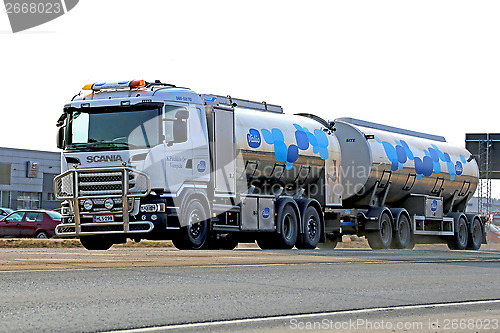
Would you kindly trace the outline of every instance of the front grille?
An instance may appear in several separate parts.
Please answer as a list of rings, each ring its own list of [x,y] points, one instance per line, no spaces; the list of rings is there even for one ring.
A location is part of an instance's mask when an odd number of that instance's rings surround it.
[[[123,172],[98,172],[100,173],[92,172],[93,173],[80,172],[78,175],[78,187],[80,196],[88,196],[111,195],[115,194],[120,195],[123,190]],[[132,172],[128,171],[129,185],[129,190],[133,189],[135,185],[134,176]]]
[[[75,198],[75,185],[74,187],[75,175],[78,180],[77,189],[79,197],[93,197],[120,196],[124,195],[124,175],[125,175],[128,188],[127,196],[141,197],[149,194],[149,179],[147,175],[128,167],[123,168],[95,169],[77,169],[68,171],[60,175],[55,178],[55,185],[56,197],[61,200]]]

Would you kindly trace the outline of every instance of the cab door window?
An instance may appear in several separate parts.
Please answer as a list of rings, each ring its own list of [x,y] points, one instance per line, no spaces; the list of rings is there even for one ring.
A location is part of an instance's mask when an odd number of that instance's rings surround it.
[[[5,219],[6,222],[18,222],[22,221],[22,220],[24,213],[22,212],[17,212],[15,213],[14,213]]]
[[[164,129],[165,141],[168,143],[176,143],[185,142],[189,136],[187,131],[188,131],[187,121],[188,115],[188,110],[185,106],[165,105],[164,122]]]
[[[43,218],[42,214],[41,213],[33,212],[28,212],[27,214],[26,212],[25,221],[28,222],[41,222]]]

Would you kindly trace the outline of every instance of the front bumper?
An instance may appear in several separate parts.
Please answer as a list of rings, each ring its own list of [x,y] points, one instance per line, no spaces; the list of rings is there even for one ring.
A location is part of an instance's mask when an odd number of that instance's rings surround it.
[[[54,182],[56,199],[69,201],[73,215],[71,223],[62,223],[55,227],[56,235],[60,237],[68,237],[84,235],[115,234],[129,234],[150,232],[154,227],[151,221],[130,221],[130,215],[138,204],[137,199],[149,195],[151,189],[149,175],[129,167],[109,167],[107,168],[78,168],[67,171],[55,177]],[[109,210],[85,211],[82,206],[82,202],[88,199],[96,201],[109,198],[117,201],[120,205]],[[121,218],[119,222],[104,222],[88,223],[88,218],[94,215],[111,215]]]

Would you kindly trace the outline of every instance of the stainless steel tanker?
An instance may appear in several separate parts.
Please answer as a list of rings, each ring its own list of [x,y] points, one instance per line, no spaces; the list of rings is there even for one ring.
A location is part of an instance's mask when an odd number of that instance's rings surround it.
[[[312,114],[286,115],[280,106],[217,95],[200,95],[192,90],[158,82],[132,81],[86,84],[83,90],[92,91],[76,95],[64,108],[64,113],[58,120],[58,147],[62,149],[62,174],[55,178],[55,196],[62,201],[62,223],[55,228],[58,237],[78,237],[87,249],[105,249],[128,239],[171,239],[179,249],[233,248],[240,242],[256,242],[263,248],[314,248],[327,238],[336,242],[345,234],[365,235],[373,248],[410,248],[416,242],[432,240],[447,242],[451,249],[479,248],[484,240],[484,225],[478,216],[465,214],[465,206],[477,187],[478,173],[476,162],[465,149],[449,144],[441,137],[345,118],[330,123]]]
[[[478,248],[484,241],[484,227],[479,217],[465,214],[466,205],[476,190],[479,173],[477,163],[466,149],[449,143],[441,136],[431,135],[350,118],[340,118],[335,121],[336,135],[342,150],[341,176],[343,209],[339,211],[343,232],[352,232],[367,236],[372,248],[404,248],[411,247],[417,242],[434,242],[445,239],[451,249]],[[440,236],[432,238],[428,236]]]
[[[453,205],[448,208],[463,211],[466,203],[473,195],[477,186],[479,173],[477,163],[466,149],[446,142],[443,137],[401,129],[350,118],[340,118],[335,121],[336,135],[339,140],[342,152],[342,181],[343,189],[342,198],[346,207],[355,206],[359,207],[377,205],[377,202],[370,202],[370,197],[376,185],[379,191],[391,184],[386,194],[385,203],[390,206],[398,204],[404,199],[413,194],[436,196],[442,197],[445,202],[451,202],[453,198]]]
[[[303,116],[289,115],[267,112],[268,113],[236,108],[234,112],[236,160],[237,193],[245,193],[250,187],[253,194],[275,194],[279,191],[284,195],[295,195],[300,191],[304,197],[315,197],[322,205],[340,205],[341,199],[341,189],[339,177],[340,171],[340,146],[334,134],[315,120]]]

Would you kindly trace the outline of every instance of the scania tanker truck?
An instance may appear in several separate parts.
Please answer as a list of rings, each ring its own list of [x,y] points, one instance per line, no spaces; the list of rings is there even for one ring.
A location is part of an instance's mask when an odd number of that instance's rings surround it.
[[[449,143],[442,137],[350,118],[327,121],[311,113],[285,114],[281,106],[217,95],[203,94],[157,81],[132,80],[119,82],[87,84],[66,106],[58,122],[57,145],[62,149],[61,172],[54,180],[56,197],[62,201],[62,222],[55,228],[58,237],[78,237],[85,248],[92,250],[105,250],[128,239],[171,240],[178,249],[234,249],[239,242],[256,242],[262,249],[312,249],[329,238],[334,244],[347,234],[365,235],[372,249],[411,248],[419,242],[444,242],[452,249],[478,249],[485,240],[484,224],[479,216],[465,213],[465,209],[477,186],[479,173],[476,161],[466,149]]]

